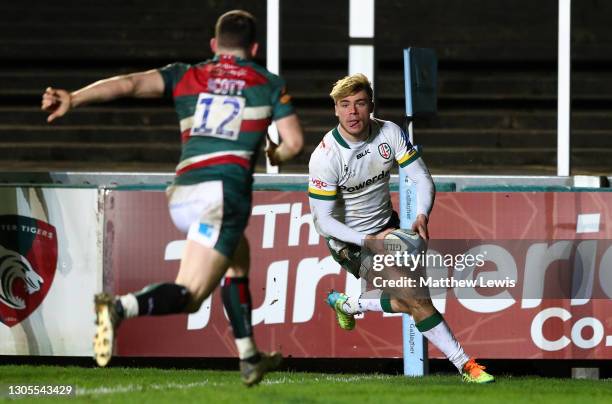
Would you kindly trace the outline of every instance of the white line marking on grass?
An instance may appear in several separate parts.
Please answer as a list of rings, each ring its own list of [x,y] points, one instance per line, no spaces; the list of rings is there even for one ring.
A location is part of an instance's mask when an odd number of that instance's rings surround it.
[[[211,382],[205,379],[204,381],[181,384],[179,383],[155,384],[137,385],[132,384],[112,387],[108,386],[104,386],[90,389],[86,388],[77,388],[76,394],[80,396],[87,395],[105,395],[147,391],[154,390],[183,390],[206,386],[215,387],[229,385],[225,383]],[[295,378],[284,376],[277,378],[268,378],[263,380],[260,384],[267,385],[296,384],[301,384],[305,382],[318,382],[323,381],[339,383],[353,383],[357,381],[372,380],[388,380],[394,377],[389,375],[363,375],[337,376],[327,375],[327,376],[308,378],[303,377]]]
[[[130,385],[111,387],[101,387],[89,389],[83,388],[77,388],[76,395],[98,395],[113,394],[135,392],[140,392],[150,390],[188,389],[205,386],[216,386],[220,384],[206,380],[201,382],[196,382],[184,384],[175,383],[159,384],[135,385],[130,384]]]
[[[369,380],[387,380],[392,377],[388,375],[353,375],[351,376],[326,376],[325,380],[337,382],[347,383],[351,383],[356,381]]]
[[[304,379],[299,380],[289,379],[285,376],[283,376],[280,378],[272,379],[268,378],[264,379],[261,383],[262,384],[269,385],[288,384],[292,384],[304,382]]]
[[[327,376],[307,378],[302,377],[296,378],[288,378],[284,376],[274,379],[270,378],[262,380],[261,384],[269,385],[284,384],[301,384],[305,382],[319,382],[323,381],[341,383],[352,383],[357,381],[372,380],[388,380],[393,377],[389,375],[363,375],[341,376],[337,376],[327,375]]]

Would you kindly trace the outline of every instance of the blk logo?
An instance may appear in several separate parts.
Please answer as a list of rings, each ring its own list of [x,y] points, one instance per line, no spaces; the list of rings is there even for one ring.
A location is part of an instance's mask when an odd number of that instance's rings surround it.
[[[369,154],[370,154],[370,150],[368,149],[365,150],[365,151],[358,154],[357,154],[356,158],[359,159],[360,159],[365,156]]]

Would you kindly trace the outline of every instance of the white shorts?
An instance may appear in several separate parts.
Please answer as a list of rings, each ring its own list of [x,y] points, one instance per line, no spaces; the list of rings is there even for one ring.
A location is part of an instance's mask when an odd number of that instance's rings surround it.
[[[210,181],[192,185],[172,185],[168,187],[167,192],[170,215],[176,227],[182,232],[187,234],[187,238],[207,247],[214,248],[218,241],[223,221],[223,181]]]

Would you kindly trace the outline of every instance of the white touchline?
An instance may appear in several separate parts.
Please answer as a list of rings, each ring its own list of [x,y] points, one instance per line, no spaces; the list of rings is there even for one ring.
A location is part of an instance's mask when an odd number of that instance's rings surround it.
[[[207,386],[217,387],[231,384],[233,383],[225,383],[211,382],[205,380],[200,382],[195,382],[183,384],[177,383],[157,384],[135,385],[131,384],[123,386],[109,387],[100,387],[88,389],[86,388],[77,388],[76,395],[82,396],[85,395],[98,395],[115,394],[135,392],[151,390],[186,389]],[[317,382],[321,380],[344,383],[352,383],[356,381],[369,380],[383,380],[393,378],[389,375],[355,375],[351,376],[325,376],[321,378],[317,377],[311,379],[303,378],[289,378],[285,376],[277,379],[266,379],[261,383],[265,385],[290,384],[302,384],[309,381]]]
[[[130,384],[130,385],[111,387],[101,387],[89,389],[85,388],[77,388],[76,395],[100,395],[109,394],[126,393],[138,391],[153,390],[180,389],[188,389],[205,386],[217,386],[221,383],[211,382],[207,380],[203,381],[184,384],[175,383],[159,384],[135,385]]]
[[[261,383],[266,385],[285,384],[302,384],[309,381],[315,382],[326,381],[345,383],[352,383],[356,381],[369,380],[383,380],[392,378],[394,376],[386,375],[380,375],[376,374],[374,375],[363,375],[341,376],[333,376],[329,375],[321,377],[307,378],[302,377],[298,378],[290,378],[283,376],[277,379],[266,379]]]

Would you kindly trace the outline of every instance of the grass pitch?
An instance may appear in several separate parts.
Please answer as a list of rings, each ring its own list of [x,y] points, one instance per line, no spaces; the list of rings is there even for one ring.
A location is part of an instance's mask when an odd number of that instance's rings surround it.
[[[145,402],[149,403],[178,402],[279,403],[392,403],[405,402],[462,404],[473,403],[483,404],[517,402],[550,403],[612,403],[612,379],[596,381],[529,377],[498,377],[496,384],[482,385],[463,384],[458,376],[442,376],[436,375],[413,379],[400,376],[373,374],[332,374],[277,372],[269,374],[260,385],[249,389],[242,386],[237,372],[208,370],[188,370],[141,368],[110,368],[106,369],[73,367],[39,366],[0,366],[0,401],[14,401],[7,397],[8,385],[75,385],[77,395],[66,397],[48,397],[53,401],[64,400],[71,403],[84,402],[103,402],[122,403]],[[40,402],[44,397],[19,397],[18,403]]]

